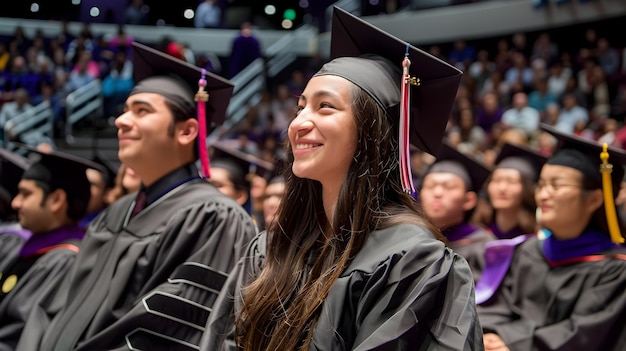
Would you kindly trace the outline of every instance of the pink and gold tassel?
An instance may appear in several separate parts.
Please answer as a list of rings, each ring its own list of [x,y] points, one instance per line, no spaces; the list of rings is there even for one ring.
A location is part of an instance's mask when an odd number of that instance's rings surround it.
[[[206,103],[209,98],[209,94],[204,90],[207,84],[206,75],[206,70],[202,68],[202,76],[198,83],[198,91],[196,94],[194,99],[197,103],[197,109],[199,125],[198,145],[199,149],[199,154],[201,166],[201,176],[206,179],[210,177],[210,169],[208,153],[206,142],[207,123],[206,120]]]

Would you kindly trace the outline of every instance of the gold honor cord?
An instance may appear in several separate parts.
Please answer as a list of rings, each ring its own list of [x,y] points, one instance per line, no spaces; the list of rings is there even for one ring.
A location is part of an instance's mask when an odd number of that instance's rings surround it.
[[[609,155],[607,143],[603,143],[603,150],[600,155],[602,162],[600,169],[601,174],[602,172],[603,193],[606,217],[611,239],[614,243],[619,244],[624,243],[624,238],[622,237],[618,223],[615,205],[614,203],[612,183],[611,174],[614,166],[608,162]]]

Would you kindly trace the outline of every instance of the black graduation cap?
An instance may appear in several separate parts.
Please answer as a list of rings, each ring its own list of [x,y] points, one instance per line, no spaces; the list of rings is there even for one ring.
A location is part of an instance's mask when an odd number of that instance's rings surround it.
[[[7,190],[12,198],[17,195],[17,187],[25,170],[30,167],[31,161],[19,154],[8,150],[4,148],[0,148],[0,185]]]
[[[496,169],[503,168],[511,168],[520,171],[522,175],[534,181],[538,179],[542,166],[546,161],[546,157],[530,148],[524,146],[507,143],[505,143],[502,147],[495,161]]]
[[[95,170],[102,172],[106,187],[109,188],[113,187],[115,183],[115,179],[117,175],[117,168],[114,169],[114,167],[112,163],[104,159],[97,154],[92,158],[92,161],[101,167]]]
[[[84,210],[85,212],[91,195],[90,184],[86,175],[86,170],[91,168],[99,170],[103,167],[89,160],[70,154],[61,152],[56,150],[48,152],[43,152],[30,145],[20,144],[15,145],[26,150],[30,153],[29,157],[32,162],[22,175],[22,179],[33,180],[40,182],[48,186],[52,192],[57,189],[62,189],[66,192],[69,203],[80,204],[80,208],[84,202]],[[82,217],[83,214],[76,217]]]
[[[134,78],[137,83],[130,95],[141,92],[148,92],[157,93],[164,96],[171,102],[181,107],[183,111],[191,113],[191,116],[196,117],[196,104],[194,97],[198,89],[198,83],[202,75],[202,69],[196,66],[167,54],[137,42],[132,43],[133,50],[132,57],[134,73]],[[206,112],[207,128],[211,128],[211,123],[218,125],[224,122],[227,108],[233,92],[234,86],[229,80],[207,71],[205,72],[206,80],[206,85],[205,89],[209,95]]]
[[[419,85],[410,88],[410,124],[409,139],[412,144],[432,155],[437,155],[462,75],[461,71],[449,64],[383,31],[339,8],[334,6],[331,33],[331,62],[324,65],[317,75],[335,75],[347,79],[364,90],[382,106],[394,120],[399,121],[400,102],[402,75],[402,63],[408,48],[408,57],[411,62],[409,72],[411,76],[419,79]]]
[[[547,160],[546,164],[561,165],[577,169],[582,172],[587,180],[592,182],[596,188],[602,188],[602,176],[600,169],[602,162],[600,155],[603,149],[603,145],[593,140],[586,139],[569,134],[565,134],[550,126],[545,124],[541,124],[540,128],[554,136],[558,141],[553,155]],[[626,151],[613,147],[608,147],[608,163],[613,165],[611,176],[615,196],[619,189],[620,183],[624,176],[624,165],[626,165]]]
[[[249,175],[257,175],[263,177],[268,176],[274,169],[274,165],[271,163],[248,153],[221,143],[217,142],[212,145],[211,165],[215,168],[225,168],[236,178],[240,179],[248,186],[250,179]]]
[[[491,171],[486,165],[464,154],[451,145],[444,141],[440,148],[435,162],[427,169],[426,175],[430,173],[452,173],[457,175],[465,181],[467,191],[472,191],[476,192],[480,191],[484,183],[490,175]]]

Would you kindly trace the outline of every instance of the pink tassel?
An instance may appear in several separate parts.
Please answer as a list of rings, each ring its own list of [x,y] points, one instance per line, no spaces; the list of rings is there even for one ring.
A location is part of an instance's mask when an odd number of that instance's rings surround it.
[[[195,96],[195,101],[197,101],[197,109],[199,125],[199,130],[198,143],[201,168],[201,176],[204,178],[210,178],[210,169],[208,152],[206,144],[206,133],[207,129],[206,114],[206,103],[208,100],[209,96],[205,89],[207,83],[206,78],[206,70],[202,68],[202,76],[198,83],[199,89]]]
[[[403,190],[411,195],[415,196],[415,191],[411,169],[410,150],[410,81],[409,68],[411,63],[408,57],[409,44],[404,58],[402,62],[403,74],[402,73],[401,92],[400,110],[399,147],[400,167],[401,175],[401,182]]]

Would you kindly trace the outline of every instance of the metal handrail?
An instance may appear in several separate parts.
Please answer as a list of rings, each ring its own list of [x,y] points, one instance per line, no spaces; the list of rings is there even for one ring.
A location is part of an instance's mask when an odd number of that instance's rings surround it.
[[[22,136],[28,133],[33,134],[38,133],[52,138],[54,118],[53,112],[48,101],[45,101],[23,112],[6,122],[4,128],[4,133],[5,147],[11,150],[15,149],[12,140],[21,140],[21,136]]]
[[[67,111],[65,123],[65,136],[67,144],[72,144],[74,141],[73,130],[76,123],[86,117],[95,114],[102,114],[103,104],[103,99],[100,80],[97,79],[70,93],[66,98],[66,111]]]

